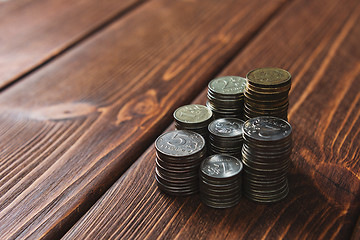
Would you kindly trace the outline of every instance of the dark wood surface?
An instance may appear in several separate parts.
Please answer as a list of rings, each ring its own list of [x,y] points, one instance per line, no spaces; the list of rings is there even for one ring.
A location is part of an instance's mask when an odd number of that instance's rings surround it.
[[[360,239],[360,217],[359,217],[355,227],[352,234],[351,239],[351,240],[355,240]]]
[[[359,169],[360,137],[360,54],[359,50],[360,22],[360,3],[356,1],[340,1],[294,1],[279,14],[240,53],[219,75],[245,75],[249,69],[265,66],[278,66],[289,70],[294,75],[290,99],[289,120],[294,130],[294,147],[292,157],[293,165],[289,176],[290,194],[285,200],[275,204],[258,204],[243,198],[239,205],[234,208],[225,210],[213,210],[202,204],[198,196],[186,197],[169,197],[158,190],[154,179],[155,151],[152,145],[132,166],[75,225],[62,239],[102,238],[107,239],[155,239],[350,239],[359,239],[359,227],[356,223],[360,212],[360,173]],[[207,98],[205,89],[194,102],[204,104]]]
[[[0,89],[32,71],[48,61],[102,28],[135,5],[144,1],[138,0],[112,0],[100,2],[93,0],[78,1],[62,0],[10,0],[6,1],[0,1]]]
[[[279,0],[275,1],[257,0],[196,1],[138,0],[96,2],[92,1],[47,1],[11,0],[0,3],[0,139],[0,239],[154,239],[206,239],[360,239],[360,187],[360,2],[356,0],[343,1]],[[198,196],[175,198],[164,195],[157,189],[154,178],[154,156],[153,142],[166,128],[171,129],[172,113],[175,108],[193,101],[204,105],[206,98],[206,84],[217,75],[244,75],[251,69],[264,66],[276,66],[289,70],[294,77],[290,98],[289,120],[294,129],[292,163],[289,179],[291,192],[285,200],[271,205],[257,204],[244,198],[239,205],[231,209],[213,210],[203,205]]]
[[[36,239],[41,238],[53,239],[60,238],[95,202],[146,149],[171,121],[170,113],[177,107],[191,101],[206,85],[208,80],[217,74],[277,13],[285,3],[284,1],[210,1],[160,1],[154,0],[138,6],[108,26],[50,62],[33,73],[0,93],[0,233],[1,239],[26,238]]]

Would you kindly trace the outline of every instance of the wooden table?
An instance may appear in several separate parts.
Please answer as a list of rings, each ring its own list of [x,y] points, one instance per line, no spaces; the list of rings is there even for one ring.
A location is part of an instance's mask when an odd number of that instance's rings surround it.
[[[9,0],[0,3],[0,239],[155,239],[350,239],[360,239],[360,50],[360,2],[356,0],[271,0],[208,1],[132,0],[85,1],[55,0]],[[207,83],[216,76],[225,75],[244,76],[249,70],[265,66],[273,66],[286,69],[294,75],[290,98],[289,121],[294,128],[292,163],[289,179],[290,193],[286,199],[276,204],[259,204],[243,198],[236,207],[224,210],[214,210],[203,205],[198,196],[184,197],[169,197],[157,189],[154,177],[154,141],[159,134],[172,128],[172,112],[180,106],[191,102],[205,104]]]

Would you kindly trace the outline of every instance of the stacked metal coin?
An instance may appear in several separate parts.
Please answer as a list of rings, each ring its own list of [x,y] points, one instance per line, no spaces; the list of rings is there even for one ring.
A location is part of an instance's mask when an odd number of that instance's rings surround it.
[[[244,192],[247,197],[255,201],[262,202],[276,202],[286,197],[289,191],[287,175],[290,164],[290,157],[292,149],[292,142],[291,138],[292,132],[292,128],[288,122],[280,118],[263,116],[250,119],[244,123],[243,132],[244,142],[242,152],[242,161],[244,165]]]
[[[250,71],[247,75],[247,85],[244,94],[245,98],[244,111],[245,119],[247,119],[259,116],[272,116],[281,118],[287,120],[287,113],[289,104],[288,101],[288,94],[291,87],[291,74],[285,70],[277,68],[260,68]]]
[[[244,121],[234,118],[222,118],[214,120],[210,123],[208,127],[209,133],[209,151],[213,154],[228,154],[241,159],[241,153],[243,142],[243,133],[242,129]]]
[[[241,197],[241,188],[242,182],[241,175],[243,166],[240,160],[232,156],[228,155],[214,155],[207,158],[201,163],[200,170],[200,195],[203,202],[207,205],[214,208],[226,208],[234,206],[238,203]]]
[[[205,140],[200,134],[190,131],[178,130],[168,132],[161,135],[155,140],[156,156],[156,161],[155,176],[159,189],[171,195],[190,195],[198,192],[199,186],[198,182],[199,180],[199,167],[206,154]]]
[[[206,104],[208,108],[212,110],[215,118],[243,118],[244,95],[244,91],[246,84],[246,79],[241,77],[233,76],[224,76],[217,78],[213,79],[208,85],[208,92],[207,94],[208,100]]]
[[[190,105],[186,105],[176,109],[173,115],[175,120],[175,125],[176,129],[181,130],[190,130],[198,133],[206,139],[208,138],[208,125],[212,120],[212,115],[213,117],[212,111],[205,106],[201,105],[194,104]]]

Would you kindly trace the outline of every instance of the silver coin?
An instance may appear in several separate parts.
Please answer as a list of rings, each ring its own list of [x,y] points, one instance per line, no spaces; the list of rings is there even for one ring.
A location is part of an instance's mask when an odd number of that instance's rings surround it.
[[[242,195],[239,191],[238,193],[231,195],[233,196],[214,196],[206,194],[200,191],[200,196],[202,199],[206,199],[207,201],[211,201],[215,203],[220,203],[233,202],[235,200],[239,199]]]
[[[200,172],[200,175],[199,175],[202,181],[203,181],[205,185],[207,184],[211,186],[212,185],[219,186],[240,185],[242,180],[241,174],[234,176],[230,178],[218,178],[215,180],[214,178],[210,178]]]
[[[276,186],[270,187],[262,187],[264,186],[259,187],[254,185],[248,184],[244,185],[244,189],[249,192],[253,192],[255,194],[267,194],[272,195],[270,194],[276,195],[274,194],[280,193],[284,191],[284,189],[288,187],[288,185],[287,181],[284,181],[281,186],[280,184],[275,187]]]
[[[198,169],[199,165],[200,165],[201,161],[192,162],[174,163],[166,162],[158,158],[156,160],[158,164],[165,168],[176,170],[181,170],[179,171],[186,170],[191,170]]]
[[[225,95],[234,95],[243,93],[246,86],[247,80],[244,78],[236,76],[224,76],[213,79],[209,82],[208,88],[213,92],[214,92]]]
[[[182,174],[186,176],[189,175],[193,175],[198,174],[198,168],[188,169],[173,169],[166,167],[168,166],[162,166],[157,160],[156,165],[162,171],[163,171],[169,174],[175,175],[180,175]]]
[[[206,154],[206,146],[204,146],[204,148],[200,151],[192,155],[188,156],[184,156],[182,157],[165,155],[160,152],[157,151],[156,154],[157,158],[158,158],[166,162],[178,164],[176,163],[182,163],[187,162],[185,163],[192,162],[196,162],[201,161],[201,157],[202,159]]]
[[[244,192],[245,197],[246,197],[251,200],[256,202],[263,203],[275,203],[280,201],[284,199],[288,195],[289,191],[289,189],[287,189],[284,193],[277,196],[278,197],[265,198],[261,198],[254,196],[250,195],[246,192]]]
[[[156,171],[158,171],[164,178],[169,179],[174,181],[179,180],[185,180],[198,179],[198,175],[194,174],[196,173],[191,173],[181,174],[177,173],[175,174],[164,170],[157,166],[156,167]]]
[[[215,179],[232,177],[238,175],[241,171],[243,167],[241,161],[234,157],[229,155],[222,155],[218,154],[220,155],[213,155],[203,160],[203,161],[200,166],[201,171],[202,173],[210,178],[215,178]]]
[[[255,149],[258,151],[268,152],[271,151],[278,151],[280,152],[284,150],[284,149],[288,149],[292,148],[293,144],[292,142],[291,135],[289,135],[291,136],[283,140],[274,142],[256,142],[258,141],[251,140],[245,136],[244,137],[243,142],[246,142],[247,147],[250,149]]]
[[[195,104],[190,104],[192,105],[187,105],[180,107],[179,108],[175,110],[173,115],[175,119],[178,123],[195,124],[199,124],[207,121],[211,119],[212,117],[212,112],[206,106]]]
[[[164,186],[160,183],[157,181],[156,181],[159,189],[166,194],[174,196],[185,196],[197,194],[199,191],[199,189],[170,189]]]
[[[239,188],[240,185],[241,187],[241,181],[236,182],[229,184],[221,184],[215,183],[217,184],[207,182],[202,179],[199,181],[199,185],[203,186],[204,188],[214,190],[214,191],[221,190],[230,190],[228,191]]]
[[[219,195],[223,194],[228,195],[234,194],[236,192],[241,192],[241,185],[237,185],[234,187],[230,189],[217,189],[209,188],[207,185],[201,184],[201,180],[199,183],[199,187],[203,192],[208,193],[214,195]]]
[[[198,182],[199,180],[198,175],[193,175],[191,178],[187,177],[183,177],[177,176],[179,177],[169,177],[165,175],[160,171],[159,172],[159,168],[156,167],[155,170],[155,174],[160,178],[164,179],[164,180],[169,182],[170,183],[182,183],[186,184],[192,182],[190,183]]]
[[[230,208],[236,206],[239,202],[241,198],[240,196],[239,198],[235,199],[231,202],[220,203],[211,201],[212,200],[207,200],[206,198],[202,198],[202,202],[209,207],[214,208],[220,208],[218,209],[226,208]]]
[[[278,189],[285,185],[287,181],[287,179],[285,179],[276,183],[268,184],[270,183],[259,183],[248,181],[244,187],[246,186],[255,189],[261,189],[265,190],[270,189]]]
[[[161,188],[176,192],[177,190],[178,192],[185,191],[193,191],[197,190],[198,192],[198,185],[196,184],[194,184],[186,186],[182,185],[176,186],[172,186],[161,181],[163,180],[159,178],[158,177],[155,173],[155,179],[159,187],[159,184]]]
[[[224,137],[224,138],[228,137],[230,138],[237,137],[241,137],[242,139],[243,130],[242,130],[244,122],[243,120],[232,118],[225,118],[221,119],[218,119],[211,122],[208,127],[209,133],[215,136]]]
[[[292,130],[291,125],[286,121],[282,119],[274,117],[258,117],[247,120],[244,124],[243,129],[244,135],[252,139],[259,141],[277,141],[286,138],[291,134]]]
[[[189,182],[188,183],[182,182],[170,182],[167,180],[162,178],[158,175],[156,175],[158,183],[159,181],[164,186],[168,188],[188,189],[197,188],[198,188],[198,186],[197,181]]]
[[[161,135],[156,139],[155,143],[155,147],[157,151],[165,155],[176,157],[181,157],[190,156],[195,154],[199,152],[204,149],[205,143],[205,139],[199,134],[191,131],[179,130],[174,130],[176,131],[167,132]]]
[[[288,191],[289,193],[289,188],[287,182],[285,186],[280,189],[279,188],[277,192],[271,191],[273,192],[255,192],[251,190],[247,189],[249,188],[244,188],[244,192],[245,194],[254,198],[263,199],[276,199],[284,195],[287,195]]]

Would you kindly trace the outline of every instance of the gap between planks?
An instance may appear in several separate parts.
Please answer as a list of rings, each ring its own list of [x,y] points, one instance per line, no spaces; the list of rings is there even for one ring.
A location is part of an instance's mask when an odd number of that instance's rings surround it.
[[[12,86],[20,83],[24,79],[30,75],[43,67],[44,67],[57,58],[62,55],[66,53],[72,49],[85,41],[94,35],[99,33],[112,24],[131,12],[138,8],[145,3],[150,0],[140,0],[133,3],[119,12],[102,23],[95,27],[87,33],[70,43],[65,47],[58,52],[45,58],[41,62],[37,63],[20,75],[7,83],[0,87],[0,94],[5,91]]]

